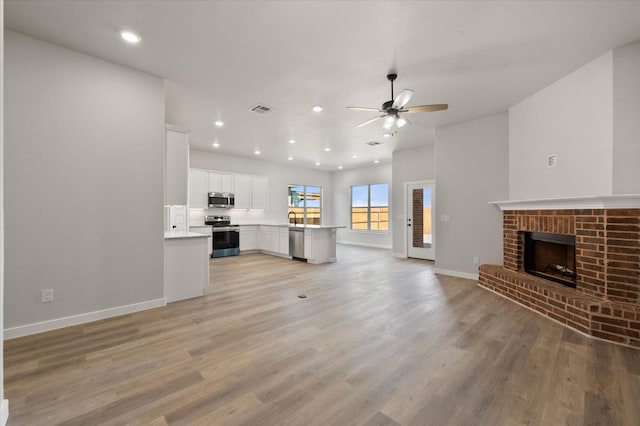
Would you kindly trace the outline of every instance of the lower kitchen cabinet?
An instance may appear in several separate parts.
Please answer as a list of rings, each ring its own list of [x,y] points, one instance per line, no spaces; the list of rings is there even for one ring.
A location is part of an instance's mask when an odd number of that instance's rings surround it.
[[[279,242],[278,253],[288,256],[289,254],[289,228],[279,227],[278,230],[278,236]]]
[[[212,231],[211,226],[206,226],[208,227],[190,227],[190,232],[197,233],[205,235],[207,235],[207,241],[208,253],[209,257],[211,257],[213,249],[212,242]]]
[[[250,251],[259,249],[258,242],[258,226],[254,226],[240,225],[240,251]]]

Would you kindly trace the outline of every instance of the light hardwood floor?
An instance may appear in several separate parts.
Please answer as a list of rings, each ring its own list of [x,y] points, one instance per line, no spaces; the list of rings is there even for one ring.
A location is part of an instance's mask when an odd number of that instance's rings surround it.
[[[539,425],[640,425],[640,351],[591,340],[476,286],[474,281],[434,275],[432,262],[393,258],[387,250],[339,246],[337,264],[311,265],[259,254],[211,260],[211,287],[205,297],[174,303],[162,308],[5,342],[5,392],[10,401],[9,425],[179,424],[200,425]],[[309,293],[307,300],[296,297],[301,292]]]

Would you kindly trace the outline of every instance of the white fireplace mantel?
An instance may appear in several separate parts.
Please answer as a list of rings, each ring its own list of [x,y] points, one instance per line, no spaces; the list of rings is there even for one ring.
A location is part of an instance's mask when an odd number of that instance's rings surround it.
[[[627,194],[623,195],[589,196],[562,198],[506,201],[493,201],[488,203],[496,206],[501,210],[551,210],[574,209],[602,209],[625,208],[640,208],[640,194]]]

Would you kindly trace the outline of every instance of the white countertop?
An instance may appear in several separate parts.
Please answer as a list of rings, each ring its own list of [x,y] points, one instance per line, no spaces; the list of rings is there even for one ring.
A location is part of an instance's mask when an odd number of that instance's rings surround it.
[[[273,224],[271,223],[244,223],[239,225],[240,227],[245,226],[266,226],[277,227],[296,228],[319,229],[328,229],[345,228],[348,226],[340,225],[293,225],[286,223]],[[209,227],[212,225],[191,225],[190,228],[196,228]]]
[[[207,234],[196,233],[184,231],[165,231],[164,236],[165,240],[170,239],[174,239],[197,238],[207,238],[210,236]]]

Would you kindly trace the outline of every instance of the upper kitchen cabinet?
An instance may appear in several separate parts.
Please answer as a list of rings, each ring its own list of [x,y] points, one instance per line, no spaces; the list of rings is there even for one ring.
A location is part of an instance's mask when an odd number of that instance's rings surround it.
[[[188,199],[189,144],[188,131],[172,125],[166,125],[166,139],[165,143],[166,155],[165,180],[165,194],[164,205],[187,205]]]
[[[208,172],[204,170],[190,169],[189,172],[189,208],[195,208],[206,209],[208,206],[208,195],[209,179]]]
[[[267,178],[263,176],[258,176],[239,174],[235,174],[235,209],[265,209],[267,202]]]
[[[237,174],[235,177],[235,209],[250,209],[252,201],[251,188],[251,175]]]
[[[234,193],[234,175],[210,171],[208,172],[209,182],[208,187],[210,192]]]
[[[267,195],[268,191],[267,186],[267,178],[263,176],[251,176],[252,190],[252,209],[266,209],[267,205]]]

